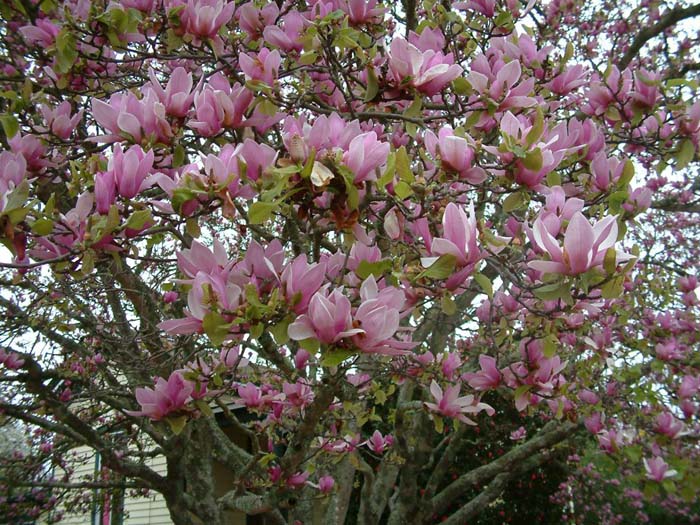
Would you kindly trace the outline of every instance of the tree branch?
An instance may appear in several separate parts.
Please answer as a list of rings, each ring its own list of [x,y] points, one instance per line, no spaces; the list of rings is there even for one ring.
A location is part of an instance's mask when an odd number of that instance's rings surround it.
[[[618,62],[618,66],[621,70],[627,67],[646,43],[653,38],[661,34],[667,29],[680,21],[700,15],[700,4],[696,4],[685,8],[677,8],[672,9],[661,17],[657,23],[640,31],[621,60]]]

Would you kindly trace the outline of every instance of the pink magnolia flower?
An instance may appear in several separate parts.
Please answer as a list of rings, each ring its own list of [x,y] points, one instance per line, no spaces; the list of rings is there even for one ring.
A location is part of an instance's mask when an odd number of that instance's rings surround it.
[[[270,86],[273,85],[278,76],[278,72],[281,61],[281,55],[277,50],[271,51],[266,48],[262,48],[257,55],[252,56],[244,53],[239,56],[239,64],[241,69],[245,75],[247,80],[256,80],[261,81]]]
[[[375,24],[381,23],[386,8],[377,8],[377,0],[340,0],[336,2],[340,9],[347,13],[349,19],[352,24],[366,24],[370,23]]]
[[[105,172],[99,172],[95,175],[94,186],[94,194],[96,209],[98,213],[104,215],[108,213],[111,205],[115,203],[117,194],[117,188],[113,171],[110,170]]]
[[[0,364],[11,370],[15,370],[19,369],[23,365],[25,361],[20,355],[15,352],[11,351],[7,351],[3,348],[0,348]]]
[[[255,191],[248,185],[244,183],[240,176],[240,164],[243,160],[241,153],[242,149],[242,145],[225,144],[221,150],[217,155],[209,154],[204,160],[204,171],[210,178],[217,190],[226,189],[231,197],[237,197],[249,199],[255,195]]]
[[[188,73],[183,67],[177,67],[170,76],[165,89],[164,90],[152,69],[149,70],[150,86],[160,101],[164,105],[167,114],[176,117],[181,118],[185,117],[191,108],[195,95],[192,89],[193,85],[192,73]]]
[[[291,339],[298,341],[311,338],[315,338],[325,344],[333,344],[345,338],[364,332],[361,328],[354,328],[352,322],[350,301],[345,297],[340,289],[336,289],[329,293],[327,285],[319,291],[314,294],[309,303],[308,314],[300,315],[294,322],[289,325],[288,334]]]
[[[60,27],[56,25],[46,18],[38,18],[35,23],[35,25],[27,25],[19,28],[19,31],[29,44],[41,44],[42,48],[47,48],[53,45],[57,36],[60,31]]]
[[[320,477],[318,483],[318,488],[321,493],[326,494],[330,493],[333,489],[335,482],[334,478],[329,475],[325,475]]]
[[[537,260],[527,263],[532,269],[547,273],[556,273],[568,275],[577,275],[602,265],[607,250],[614,247],[618,235],[617,216],[610,216],[598,221],[593,227],[581,212],[576,212],[572,217],[565,234],[563,248],[548,231],[540,217],[535,222],[532,229],[533,236],[536,247],[550,256],[550,261]],[[629,260],[631,256],[621,252],[617,252],[615,264]]]
[[[325,277],[326,268],[326,264],[322,263],[309,264],[305,255],[299,255],[292,262],[286,266],[281,275],[280,281],[283,295],[294,312],[299,315],[306,313],[311,298],[319,289]]]
[[[478,391],[490,390],[498,387],[503,376],[497,367],[495,358],[481,353],[478,360],[482,371],[475,373],[466,373],[462,375],[462,378],[467,381],[472,388]]]
[[[669,412],[661,412],[656,419],[656,431],[671,438],[679,437],[683,433],[684,427],[683,423],[679,421]]]
[[[522,426],[517,429],[511,432],[509,438],[514,441],[519,441],[525,439],[527,435],[527,433],[526,429]]]
[[[294,357],[295,368],[298,370],[303,370],[306,366],[311,356],[309,352],[302,348],[299,348],[295,354]]]
[[[433,238],[430,246],[430,250],[433,256],[440,256],[446,254],[452,255],[456,258],[458,267],[472,265],[481,259],[481,252],[477,245],[478,232],[473,204],[469,205],[469,217],[463,209],[451,202],[447,205],[442,219],[443,233],[444,237]]]
[[[237,391],[239,396],[247,408],[258,408],[263,406],[271,400],[270,396],[264,395],[261,388],[251,383],[246,383],[248,384],[238,386]]]
[[[394,440],[392,435],[390,434],[383,436],[379,430],[375,430],[371,437],[364,443],[371,450],[377,454],[383,454],[385,450],[393,445]]]
[[[230,2],[227,0],[188,0],[180,14],[181,22],[185,32],[202,39],[214,39],[221,27],[229,22],[232,18],[235,7],[235,2]]]
[[[222,73],[218,72],[210,77],[202,89],[194,95],[195,117],[187,123],[187,126],[207,137],[215,135],[225,128],[238,128],[244,125],[245,114],[255,95],[237,82],[232,85]]]
[[[310,404],[314,398],[314,393],[310,386],[302,380],[300,380],[293,384],[285,382],[283,384],[283,392],[286,402],[291,405],[298,408],[302,408]]]
[[[68,140],[82,118],[83,111],[81,110],[71,117],[72,108],[70,102],[64,101],[53,109],[43,103],[39,108],[45,122],[47,130],[63,140]]]
[[[372,181],[378,179],[375,170],[386,163],[390,148],[388,143],[378,141],[376,133],[373,131],[356,136],[350,143],[348,149],[343,156],[343,163],[355,174],[354,181],[356,183],[363,182],[367,180]]]
[[[253,2],[247,2],[239,7],[235,15],[238,19],[240,27],[246,34],[247,41],[252,40],[256,40],[262,36],[263,29],[274,24],[279,15],[279,8],[275,2],[266,3],[262,9],[258,9]]]
[[[140,99],[133,93],[111,95],[109,103],[93,97],[92,104],[92,113],[96,123],[109,132],[108,134],[96,137],[92,140],[103,142],[119,142],[127,138],[133,142],[139,144],[146,140],[153,140],[168,144],[174,135],[169,122],[166,117],[165,106],[160,102],[152,89],[147,88],[143,98]]]
[[[399,86],[407,84],[430,96],[437,94],[450,82],[459,76],[463,70],[461,66],[455,64],[451,52],[446,55],[438,51],[428,50],[423,52],[402,37],[397,37],[391,42],[389,54],[389,67],[395,83]]]
[[[172,413],[182,410],[191,399],[191,395],[194,388],[192,384],[184,379],[180,371],[172,372],[167,381],[161,377],[156,378],[155,388],[146,387],[144,388],[137,388],[135,392],[136,399],[141,406],[141,411],[124,411],[128,414],[134,416],[145,416],[157,421],[162,419]]]
[[[686,399],[691,397],[697,394],[700,390],[700,376],[685,375],[682,380],[678,390],[678,394],[681,399]]]
[[[301,39],[306,20],[298,11],[291,11],[281,19],[282,27],[274,25],[268,25],[263,31],[263,36],[265,41],[287,52],[294,51],[300,51],[304,48]]]
[[[286,484],[288,487],[293,489],[302,487],[306,483],[310,473],[306,471],[302,472],[298,472],[290,476],[286,480]]]
[[[27,173],[27,164],[23,155],[3,150],[0,154],[0,213],[4,210],[10,192],[25,180]]]
[[[22,155],[26,161],[27,170],[37,172],[52,164],[47,158],[47,153],[45,144],[35,136],[30,134],[23,135],[21,132],[8,140],[11,150]]]
[[[459,356],[457,352],[450,352],[445,355],[441,355],[441,369],[444,375],[447,379],[452,380],[455,373],[462,365],[462,361]]]
[[[474,158],[474,152],[465,138],[454,135],[454,132],[450,126],[444,126],[439,131],[437,136],[431,131],[427,131],[425,135],[425,141],[426,147],[432,156],[440,159],[441,166],[445,171],[452,172],[456,172],[463,179],[472,184],[478,184],[484,181],[486,177],[486,172],[482,169],[477,167],[473,168]]]
[[[444,392],[437,382],[433,380],[430,387],[430,392],[436,403],[425,403],[426,407],[447,417],[455,418],[467,424],[476,425],[476,423],[464,414],[476,414],[483,410],[485,410],[489,416],[493,416],[495,411],[489,404],[479,402],[473,395],[458,397],[461,387],[459,383],[446,388]]]
[[[655,456],[651,459],[644,458],[643,463],[647,474],[647,478],[659,482],[663,481],[665,479],[676,476],[679,473],[675,470],[669,470],[669,465],[661,457]]]
[[[113,153],[109,163],[109,169],[114,173],[114,179],[119,195],[130,200],[142,191],[150,186],[147,177],[152,169],[154,160],[154,151],[149,149],[148,153],[144,153],[143,149],[137,145],[132,146],[124,152],[120,144],[116,144],[113,149]]]

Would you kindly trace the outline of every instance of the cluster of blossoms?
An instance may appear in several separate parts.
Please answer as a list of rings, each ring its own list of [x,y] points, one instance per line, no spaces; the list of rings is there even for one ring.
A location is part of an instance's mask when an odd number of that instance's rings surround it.
[[[403,10],[372,0],[247,1],[219,0],[112,0],[102,10],[83,0],[10,6],[0,28],[0,125],[0,239],[14,259],[0,263],[4,288],[0,303],[7,311],[0,351],[0,379],[24,384],[22,392],[55,419],[50,428],[73,429],[72,411],[136,445],[135,424],[173,458],[172,442],[186,448],[225,416],[247,435],[255,454],[238,450],[217,462],[248,466],[231,496],[202,506],[218,509],[260,499],[258,514],[277,512],[290,523],[299,516],[286,499],[290,490],[339,495],[335,473],[345,466],[363,474],[363,494],[397,484],[391,510],[405,508],[390,522],[434,521],[453,504],[438,497],[446,479],[431,479],[422,495],[407,485],[434,467],[439,478],[443,443],[472,431],[514,447],[557,425],[566,438],[583,422],[600,457],[634,460],[627,476],[649,492],[691,485],[700,473],[681,457],[693,453],[685,438],[699,435],[700,376],[694,351],[700,341],[697,259],[697,184],[683,172],[700,150],[700,103],[690,97],[694,83],[673,77],[696,69],[690,44],[677,36],[679,59],[662,71],[652,59],[632,56],[624,19],[603,35],[605,12],[587,18],[581,1],[521,6],[515,0],[403,3]],[[20,324],[40,335],[35,339],[61,348],[49,358],[13,347]],[[367,523],[381,520],[392,496],[387,488],[386,503],[360,505]],[[624,15],[660,24],[659,6],[646,4]],[[121,444],[119,453],[103,458],[112,466],[144,464]],[[557,50],[580,15],[586,39]],[[669,226],[653,210],[689,212]],[[94,415],[77,409],[88,392],[96,392]],[[624,50],[619,58],[596,43],[598,37]],[[516,424],[494,430],[500,417],[518,413]],[[198,481],[172,469],[178,487]],[[173,508],[201,511],[169,494]],[[17,415],[13,392],[0,412]],[[529,16],[538,22],[538,32],[522,30]],[[639,417],[636,427],[622,422],[632,409]],[[429,454],[414,442],[441,443]],[[663,243],[677,248],[659,263]],[[655,276],[657,270],[677,274],[668,282]],[[102,396],[104,384],[120,392]]]

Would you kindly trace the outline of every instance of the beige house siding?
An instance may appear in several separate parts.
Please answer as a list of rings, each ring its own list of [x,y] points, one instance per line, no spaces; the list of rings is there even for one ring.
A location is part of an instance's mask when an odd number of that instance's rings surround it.
[[[123,525],[172,525],[168,510],[162,495],[155,492],[149,497],[131,497],[127,489],[124,498],[124,516]],[[95,451],[86,447],[81,447],[74,450],[74,471],[73,480],[78,481],[93,480],[95,476]],[[98,496],[96,521],[93,521],[92,512],[73,514],[66,513],[60,523],[64,525],[102,525],[101,517],[101,501]],[[160,456],[152,459],[147,464],[157,472],[165,474],[166,470],[166,457]],[[87,498],[94,499],[95,491],[86,490]]]

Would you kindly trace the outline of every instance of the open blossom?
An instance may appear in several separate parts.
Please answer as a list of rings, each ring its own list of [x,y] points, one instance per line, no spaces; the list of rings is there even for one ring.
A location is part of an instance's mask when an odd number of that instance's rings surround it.
[[[203,39],[206,38],[215,38],[220,28],[231,20],[235,7],[235,2],[230,2],[226,0],[188,0],[180,14],[182,25],[185,32]]]
[[[489,404],[479,402],[473,395],[458,397],[462,386],[458,383],[448,387],[443,391],[437,382],[433,380],[430,387],[430,392],[436,403],[425,403],[426,407],[447,417],[455,418],[465,423],[472,425],[476,425],[476,423],[464,414],[477,414],[484,409],[490,417],[496,412]]]
[[[446,207],[442,221],[444,237],[433,238],[430,247],[431,255],[438,256],[446,254],[452,255],[456,258],[458,267],[470,265],[481,259],[481,252],[477,244],[478,233],[473,204],[469,205],[469,217],[461,207],[451,202]]]
[[[114,173],[114,180],[118,192],[123,198],[131,199],[145,189],[150,186],[147,177],[152,169],[154,160],[154,152],[150,149],[146,154],[139,145],[132,146],[124,152],[120,144],[115,144],[112,156],[109,163],[109,169]]]
[[[449,83],[460,75],[463,70],[461,66],[455,64],[451,53],[446,55],[438,51],[431,50],[421,51],[402,37],[397,37],[391,42],[389,54],[389,68],[396,84],[400,86],[407,84],[430,96],[435,95]]]
[[[322,263],[309,264],[304,255],[300,255],[284,268],[280,278],[282,286],[282,291],[288,303],[296,314],[302,314],[306,312],[311,298],[319,289],[325,277],[326,264]]]
[[[5,207],[9,193],[26,179],[27,172],[27,164],[23,155],[7,151],[2,151],[0,154],[0,213]]]
[[[71,116],[72,108],[70,102],[64,101],[55,108],[51,108],[43,103],[39,108],[44,119],[47,130],[59,138],[65,140],[69,139],[82,117],[83,111],[78,111],[75,115]]]
[[[679,473],[675,470],[669,470],[669,465],[660,457],[656,456],[651,459],[644,458],[643,463],[647,474],[647,478],[659,482],[663,481],[665,479],[676,476]]]
[[[288,327],[288,334],[290,338],[297,341],[311,338],[315,338],[325,344],[335,343],[345,338],[364,332],[364,330],[353,327],[352,322],[350,301],[345,297],[340,289],[336,289],[329,293],[327,285],[321,290],[315,293],[309,303],[308,313],[300,316]]]
[[[493,389],[498,387],[502,379],[502,375],[496,365],[496,358],[483,354],[479,356],[479,363],[481,368],[481,372],[471,373],[466,373],[462,375],[463,380],[467,381],[471,387],[478,391],[483,391]]]
[[[248,80],[254,80],[261,81],[270,86],[273,85],[278,76],[278,72],[281,61],[281,54],[276,50],[271,51],[263,47],[257,55],[241,54],[239,58],[240,67]]]
[[[676,438],[683,434],[684,428],[684,424],[678,420],[669,412],[663,412],[656,417],[656,431],[671,438]]]
[[[378,454],[383,454],[386,449],[392,446],[394,440],[392,435],[390,434],[383,436],[379,430],[375,430],[371,437],[364,443],[369,449]]]
[[[156,421],[162,419],[171,413],[182,410],[191,399],[191,395],[194,389],[193,384],[185,380],[180,372],[176,371],[171,374],[167,381],[161,377],[156,378],[155,388],[146,387],[144,388],[137,388],[135,392],[136,399],[141,406],[141,411],[124,411],[128,414],[134,416],[146,416]]]
[[[192,89],[193,85],[192,73],[188,73],[183,67],[176,67],[170,77],[164,90],[152,69],[149,69],[150,85],[159,100],[164,105],[167,114],[179,118],[185,117],[191,108],[194,99],[195,93]]]
[[[25,363],[24,359],[20,357],[20,355],[15,352],[11,351],[7,351],[0,347],[0,364],[11,370],[16,370],[20,368]]]
[[[217,72],[209,78],[206,84],[194,96],[195,117],[187,122],[187,126],[206,137],[216,135],[225,128],[237,128],[245,125],[245,114],[255,95],[237,82],[231,85],[223,73]]]
[[[532,261],[527,264],[536,270],[548,273],[556,273],[568,275],[577,275],[602,265],[607,250],[614,247],[618,236],[617,216],[610,216],[598,221],[593,227],[581,212],[575,212],[571,219],[565,233],[563,247],[558,242],[548,231],[540,217],[535,221],[532,230],[535,246],[540,250],[550,256],[551,260],[547,261],[541,260]],[[621,252],[617,252],[616,259],[617,263],[628,261],[632,256]]]
[[[359,135],[350,142],[348,150],[343,156],[343,163],[355,173],[354,182],[357,183],[377,179],[375,170],[386,163],[390,148],[390,144],[377,141],[377,137],[376,132],[372,131],[367,133]]]

